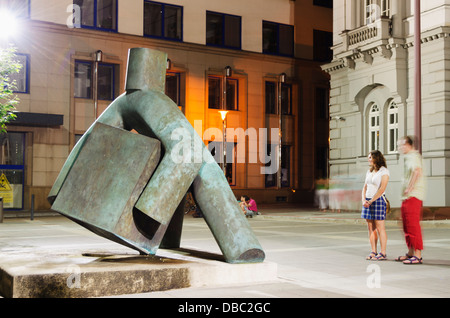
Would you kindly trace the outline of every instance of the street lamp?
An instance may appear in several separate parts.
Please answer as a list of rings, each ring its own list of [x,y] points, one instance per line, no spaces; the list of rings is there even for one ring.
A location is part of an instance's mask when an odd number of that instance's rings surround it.
[[[228,111],[222,110],[218,112],[220,113],[222,119],[223,129],[223,141],[222,139],[223,161],[222,166],[223,172],[226,178],[226,118]]]
[[[8,41],[9,37],[14,37],[17,33],[19,29],[19,25],[17,19],[13,13],[7,10],[0,10],[0,41]]]

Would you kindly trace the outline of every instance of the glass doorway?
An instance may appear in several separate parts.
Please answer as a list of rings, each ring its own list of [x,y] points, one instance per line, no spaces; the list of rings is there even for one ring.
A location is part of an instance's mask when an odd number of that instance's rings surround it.
[[[3,205],[5,209],[19,210],[23,209],[24,177],[24,163],[25,153],[24,149],[25,139],[25,133],[9,132],[6,134],[0,134],[0,143],[1,147],[0,156],[0,195],[3,199]]]

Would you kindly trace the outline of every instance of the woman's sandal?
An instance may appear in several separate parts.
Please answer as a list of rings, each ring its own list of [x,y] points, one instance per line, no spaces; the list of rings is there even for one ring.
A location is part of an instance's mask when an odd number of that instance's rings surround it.
[[[405,256],[400,256],[394,260],[399,262],[401,261],[402,262],[411,258],[412,257],[414,256],[407,254],[403,255]]]
[[[422,258],[418,258],[417,256],[412,256],[412,257],[404,261],[403,260],[403,264],[409,265],[422,264]]]
[[[375,258],[376,258],[377,254],[376,252],[372,252],[369,254],[370,255],[366,257],[366,260],[371,260]]]
[[[385,254],[379,253],[378,253],[375,258],[377,260],[387,260],[387,258]]]

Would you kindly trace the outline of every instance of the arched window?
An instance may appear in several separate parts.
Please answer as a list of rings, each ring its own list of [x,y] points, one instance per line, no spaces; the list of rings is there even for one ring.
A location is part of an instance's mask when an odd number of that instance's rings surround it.
[[[378,150],[380,145],[380,110],[378,105],[373,103],[369,110],[369,151],[376,150]]]
[[[389,105],[387,113],[387,117],[388,143],[388,151],[389,153],[393,153],[397,151],[398,130],[398,107],[395,102],[392,101]]]

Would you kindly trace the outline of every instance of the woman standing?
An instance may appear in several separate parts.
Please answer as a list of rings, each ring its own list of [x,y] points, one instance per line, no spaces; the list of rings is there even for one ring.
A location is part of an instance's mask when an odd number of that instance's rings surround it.
[[[362,192],[362,202],[363,206],[362,211],[362,218],[366,219],[368,225],[369,239],[372,251],[366,259],[371,260],[387,260],[386,256],[387,236],[385,227],[386,209],[385,192],[389,179],[389,174],[384,157],[380,151],[376,150],[370,152],[368,156],[369,167],[370,167],[366,174],[365,183]],[[378,238],[380,239],[381,251],[377,254],[377,244]]]

